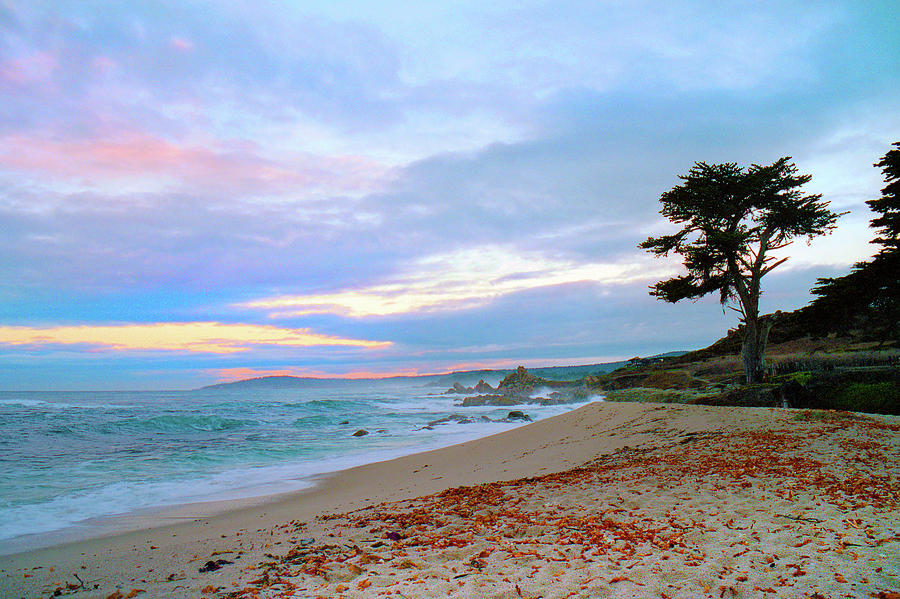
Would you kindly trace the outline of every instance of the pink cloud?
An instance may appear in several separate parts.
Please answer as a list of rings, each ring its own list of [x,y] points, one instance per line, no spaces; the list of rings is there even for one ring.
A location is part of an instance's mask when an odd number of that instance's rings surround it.
[[[366,190],[378,185],[387,175],[389,168],[370,160],[352,156],[322,156],[304,153],[289,162],[269,160],[258,156],[251,143],[214,144],[212,148],[199,145],[181,144],[142,132],[124,132],[112,137],[84,139],[61,139],[20,134],[0,137],[0,168],[41,173],[59,177],[91,181],[128,178],[161,177],[208,188],[252,189],[256,191],[321,188],[336,191]]]
[[[27,56],[12,58],[0,62],[0,82],[19,87],[42,83],[49,81],[58,67],[58,61],[55,55],[49,52],[40,51]]]
[[[183,52],[189,52],[193,50],[195,44],[191,40],[184,38],[174,36],[169,39],[169,46],[174,49]]]
[[[93,61],[93,66],[98,72],[102,73],[106,73],[115,68],[117,64],[115,60],[109,57],[105,56],[96,56]]]

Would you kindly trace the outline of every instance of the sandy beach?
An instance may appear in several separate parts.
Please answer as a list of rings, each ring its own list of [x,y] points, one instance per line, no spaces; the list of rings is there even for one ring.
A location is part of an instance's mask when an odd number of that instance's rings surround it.
[[[161,515],[137,518],[130,525],[141,530],[0,557],[0,594],[4,597],[383,597],[561,598],[614,597],[900,597],[900,418],[761,408],[727,408],[639,403],[594,403],[569,413],[461,445],[346,470],[323,478],[314,489],[245,503],[184,506]]]

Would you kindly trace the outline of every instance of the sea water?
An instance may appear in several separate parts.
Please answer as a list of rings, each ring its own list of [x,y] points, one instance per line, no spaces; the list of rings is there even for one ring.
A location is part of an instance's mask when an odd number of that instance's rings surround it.
[[[0,392],[0,540],[49,532],[139,510],[195,502],[253,497],[309,487],[315,475],[449,445],[514,428],[522,423],[487,422],[479,417],[505,418],[510,408],[454,406],[460,396],[442,394],[443,388],[412,379],[383,381],[333,381],[310,388],[272,389],[224,388],[168,392]],[[522,408],[535,420],[568,411],[578,406],[528,406]],[[453,414],[475,416],[476,423],[439,425],[425,429],[430,422]],[[370,431],[367,436],[352,436],[359,429]]]

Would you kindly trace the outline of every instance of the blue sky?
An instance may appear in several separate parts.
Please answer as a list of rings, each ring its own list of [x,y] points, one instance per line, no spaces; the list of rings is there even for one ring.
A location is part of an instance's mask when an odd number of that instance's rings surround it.
[[[847,211],[833,236],[790,247],[791,260],[765,280],[764,310],[793,309],[806,303],[815,277],[836,275],[873,253],[865,200],[877,196],[882,183],[874,164],[900,132],[900,45],[896,2],[339,2],[0,2],[0,309],[0,389],[182,388],[271,373],[349,376],[428,373],[470,368],[585,363],[708,345],[736,322],[713,299],[667,306],[646,294],[650,283],[678,271],[677,261],[655,260],[635,247],[648,236],[669,230],[659,215],[658,199],[694,161],[766,164],[788,154],[836,210]]]

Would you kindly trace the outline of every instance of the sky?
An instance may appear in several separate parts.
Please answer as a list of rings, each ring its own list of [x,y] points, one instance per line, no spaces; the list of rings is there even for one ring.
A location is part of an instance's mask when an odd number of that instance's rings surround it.
[[[786,155],[813,178],[804,191],[821,194],[842,217],[833,235],[788,247],[790,260],[764,279],[763,311],[804,306],[816,277],[840,275],[875,252],[865,200],[879,196],[881,172],[872,166],[900,137],[900,36],[897,1],[750,2],[528,1],[157,2],[0,0],[0,390],[181,389],[269,374],[357,377],[423,374],[473,369],[593,363],[707,346],[738,322],[715,298],[666,305],[647,294],[650,284],[679,272],[678,259],[656,259],[636,247],[645,238],[674,230],[659,214],[659,197],[698,161],[768,164]]]

